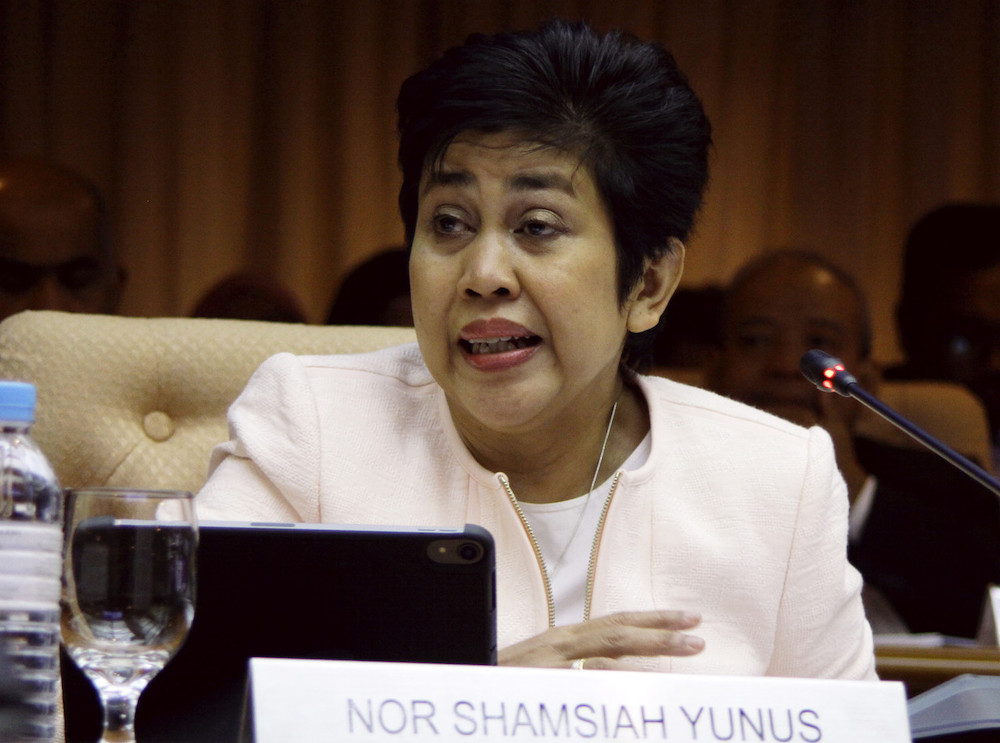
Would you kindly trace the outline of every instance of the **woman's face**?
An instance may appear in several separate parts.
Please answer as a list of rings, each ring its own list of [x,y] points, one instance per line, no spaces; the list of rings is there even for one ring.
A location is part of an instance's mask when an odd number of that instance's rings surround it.
[[[437,172],[425,172],[420,185],[418,213],[410,263],[414,321],[424,360],[446,393],[457,424],[513,433],[555,421],[568,421],[567,413],[606,410],[616,390],[618,369],[632,298],[621,308],[617,296],[616,263],[612,221],[588,169],[575,156],[518,139],[512,135],[465,132],[449,146]]]

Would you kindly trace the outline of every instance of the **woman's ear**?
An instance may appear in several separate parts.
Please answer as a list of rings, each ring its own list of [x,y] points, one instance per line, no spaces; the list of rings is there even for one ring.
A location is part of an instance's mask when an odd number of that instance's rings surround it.
[[[685,246],[678,238],[670,238],[668,248],[655,258],[647,262],[643,274],[632,293],[628,307],[627,328],[631,333],[641,333],[656,326],[670,298],[676,289],[682,276],[685,254]]]

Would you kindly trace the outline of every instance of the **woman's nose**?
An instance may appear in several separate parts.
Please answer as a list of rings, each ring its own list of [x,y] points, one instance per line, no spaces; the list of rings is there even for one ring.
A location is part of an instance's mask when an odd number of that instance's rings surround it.
[[[465,296],[473,298],[506,298],[515,296],[520,292],[515,269],[511,261],[510,250],[501,236],[488,232],[484,232],[477,236],[464,250],[466,261],[459,289]]]

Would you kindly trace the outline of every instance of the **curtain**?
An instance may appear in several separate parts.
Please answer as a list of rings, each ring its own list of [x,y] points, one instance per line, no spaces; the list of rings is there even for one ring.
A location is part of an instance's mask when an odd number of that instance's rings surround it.
[[[368,0],[2,0],[0,9],[0,156],[33,155],[54,159],[90,175],[104,192],[112,214],[114,240],[129,275],[123,312],[132,315],[185,315],[212,282],[245,266],[276,276],[300,296],[314,322],[321,322],[340,280],[360,260],[403,239],[395,201],[399,180],[395,159],[394,98],[402,80],[471,32],[530,27],[551,16],[587,19],[602,31],[616,26],[668,46],[700,95],[714,125],[712,180],[696,232],[689,243],[684,286],[724,282],[746,259],[763,250],[790,245],[820,251],[854,274],[871,298],[877,359],[894,360],[898,355],[892,319],[906,230],[920,214],[946,200],[1000,201],[1000,0],[756,0]]]

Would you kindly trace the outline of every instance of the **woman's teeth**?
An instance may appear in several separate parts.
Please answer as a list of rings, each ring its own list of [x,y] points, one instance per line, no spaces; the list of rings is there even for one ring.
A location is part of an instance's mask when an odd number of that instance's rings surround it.
[[[480,354],[499,353],[524,348],[530,345],[530,339],[522,337],[500,337],[498,338],[480,339],[468,341],[470,349],[473,354]]]

